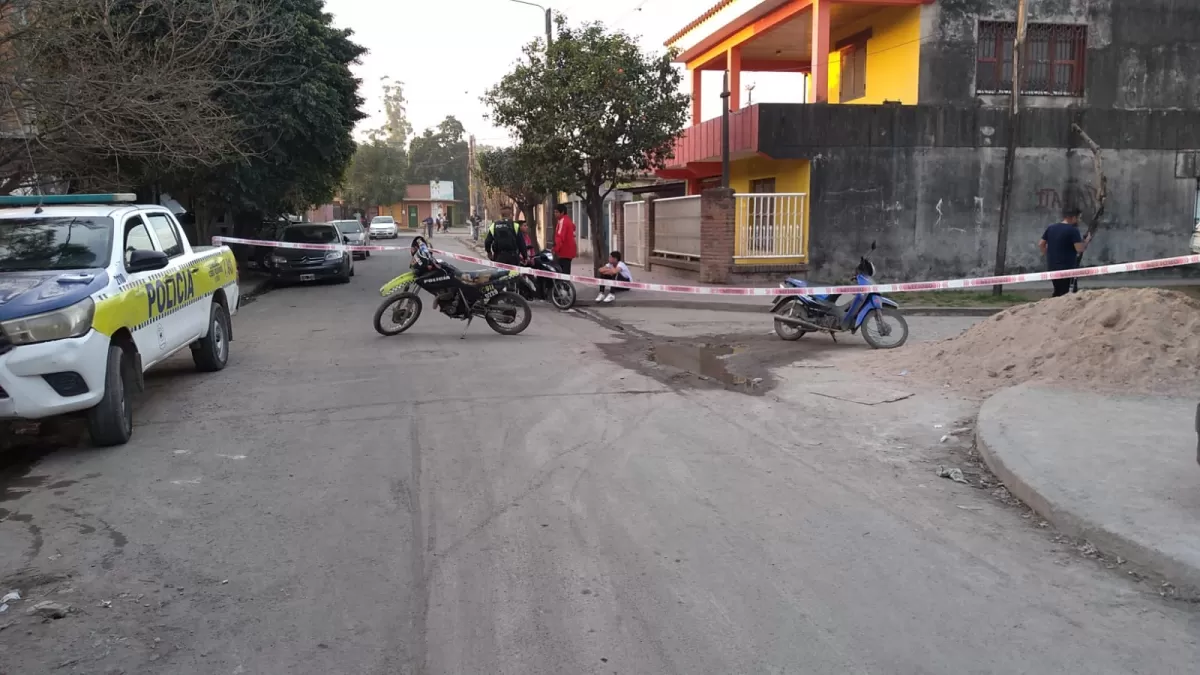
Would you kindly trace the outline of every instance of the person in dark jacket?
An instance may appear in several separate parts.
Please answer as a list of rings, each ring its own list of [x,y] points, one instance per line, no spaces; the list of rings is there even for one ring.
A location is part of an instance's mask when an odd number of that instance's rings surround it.
[[[577,255],[576,226],[569,215],[566,204],[561,204],[556,207],[556,224],[553,242],[553,251],[563,273],[570,274],[572,261]]]
[[[1062,210],[1062,221],[1048,226],[1038,243],[1041,253],[1045,257],[1048,271],[1055,271],[1075,269],[1078,265],[1079,254],[1085,251],[1091,240],[1091,235],[1083,236],[1079,230],[1080,209],[1073,207],[1067,207]],[[1054,290],[1053,297],[1059,297],[1070,293],[1071,278],[1052,280]]]
[[[484,243],[484,247],[490,260],[511,265],[520,265],[522,260],[524,246],[519,227],[512,219],[512,208],[502,206],[500,219],[492,223],[487,232]]]

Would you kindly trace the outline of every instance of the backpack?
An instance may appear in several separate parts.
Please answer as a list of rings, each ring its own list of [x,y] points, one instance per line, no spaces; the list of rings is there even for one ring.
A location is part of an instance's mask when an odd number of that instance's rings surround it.
[[[493,250],[497,252],[512,253],[519,253],[521,250],[521,245],[519,241],[519,236],[513,223],[502,223],[496,223],[493,229]]]

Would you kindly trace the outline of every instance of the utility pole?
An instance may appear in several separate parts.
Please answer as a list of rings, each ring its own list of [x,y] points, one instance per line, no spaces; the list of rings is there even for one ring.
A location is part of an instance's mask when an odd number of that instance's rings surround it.
[[[543,240],[554,241],[554,209],[557,198],[552,189],[547,191],[545,203],[545,215]],[[551,47],[553,43],[553,18],[551,8],[544,9],[545,17],[546,57],[547,73],[551,71]]]
[[[721,133],[721,164],[722,188],[730,188],[730,143],[729,122],[730,108],[729,73],[728,67],[724,72],[723,87],[721,95],[722,102]]]
[[[478,204],[476,198],[476,185],[477,177],[476,175],[475,138],[473,134],[469,136],[468,159],[468,196],[469,210],[468,217],[474,216],[478,208]]]
[[[994,274],[999,277],[1005,273],[1009,221],[1011,213],[1015,163],[1015,158],[1020,130],[1020,89],[1023,83],[1024,50],[1026,33],[1027,0],[1018,0],[1016,32],[1013,49],[1012,68],[1012,78],[1006,150],[1002,187],[1001,208],[997,239],[997,245]],[[993,295],[998,296],[1002,293],[1002,285],[993,285]]]
[[[527,0],[509,0],[517,3],[535,7],[543,11],[545,19],[546,57],[547,77],[549,78],[551,63],[550,53],[553,42],[553,13],[551,9]],[[554,190],[548,190],[545,201],[545,219],[543,223],[547,237],[552,235],[551,227],[555,202]],[[535,229],[534,236],[537,234]]]

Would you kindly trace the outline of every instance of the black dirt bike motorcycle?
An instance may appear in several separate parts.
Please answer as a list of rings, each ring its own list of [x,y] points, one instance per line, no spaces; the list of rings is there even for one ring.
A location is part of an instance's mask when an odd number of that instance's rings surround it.
[[[400,334],[415,324],[422,311],[422,303],[417,290],[422,289],[435,296],[434,307],[449,317],[467,321],[467,328],[474,317],[482,316],[493,330],[503,335],[517,335],[527,328],[532,318],[532,311],[527,301],[511,289],[520,272],[492,269],[475,272],[461,271],[449,264],[436,258],[423,237],[417,235],[411,245],[411,270],[387,282],[380,290],[385,299],[375,312],[374,327],[381,335],[392,336]]]
[[[575,304],[577,296],[575,287],[570,281],[525,275],[517,282],[517,287],[522,296],[528,299],[543,299],[549,301],[557,308],[561,310],[568,310]],[[530,263],[530,268],[555,273],[562,273],[562,269],[557,262],[552,251],[546,249],[534,256]]]

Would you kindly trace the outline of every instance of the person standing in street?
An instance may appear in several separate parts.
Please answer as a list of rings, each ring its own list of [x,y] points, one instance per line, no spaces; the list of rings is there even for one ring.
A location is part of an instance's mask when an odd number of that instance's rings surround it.
[[[490,260],[511,265],[521,265],[522,259],[523,239],[518,226],[512,219],[512,209],[506,206],[501,208],[501,218],[493,223],[488,228],[484,243],[484,247]]]
[[[565,274],[570,274],[572,261],[577,255],[576,227],[569,214],[566,204],[558,204],[556,208],[556,225],[553,243],[553,250],[560,267]]]
[[[434,221],[432,217],[426,217],[423,222],[425,228],[426,234],[426,238],[429,239],[433,236]]]
[[[1084,252],[1091,240],[1091,235],[1083,236],[1079,230],[1079,219],[1081,211],[1074,207],[1067,207],[1062,210],[1062,221],[1048,226],[1038,244],[1041,252],[1045,258],[1048,271],[1055,271],[1075,269],[1078,265],[1079,254]],[[1059,297],[1070,293],[1071,279],[1065,278],[1052,280],[1054,290],[1053,297]]]

